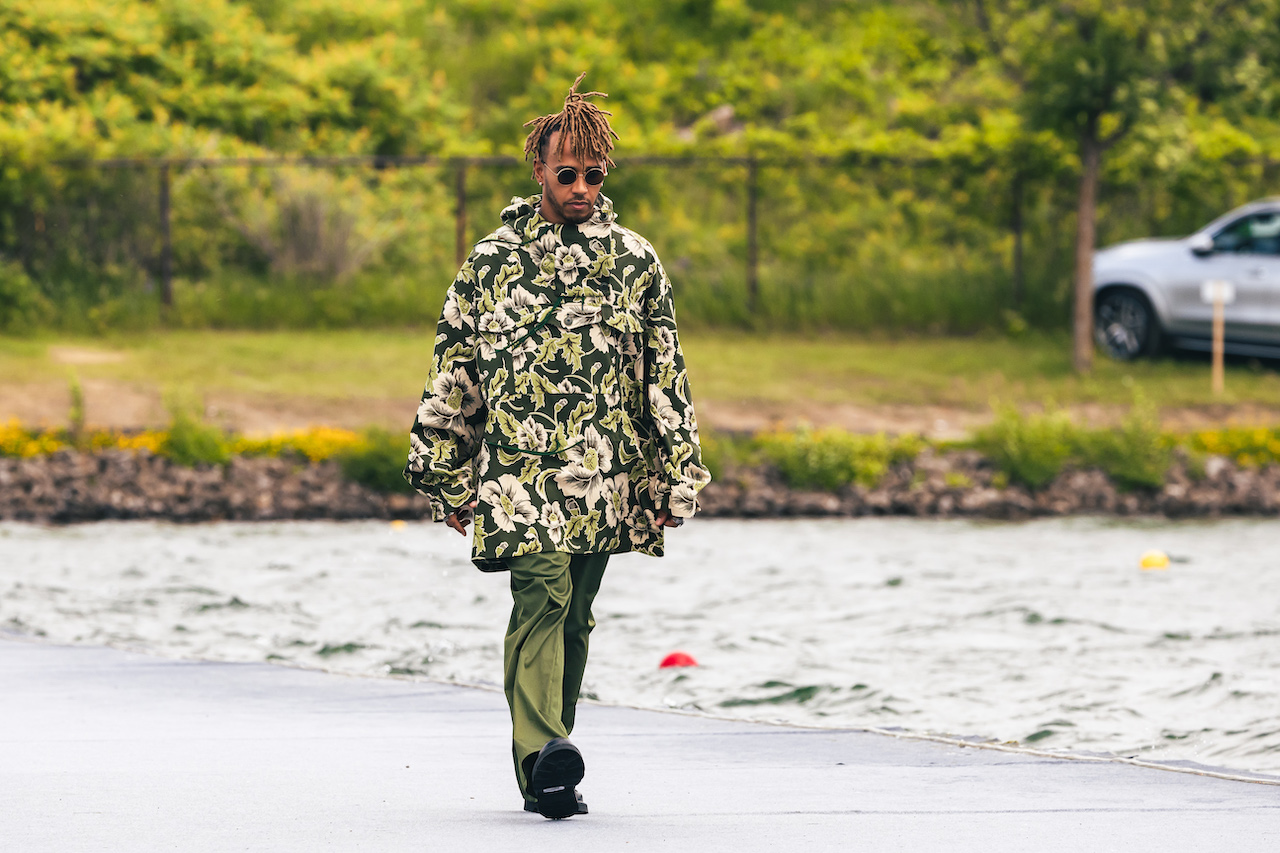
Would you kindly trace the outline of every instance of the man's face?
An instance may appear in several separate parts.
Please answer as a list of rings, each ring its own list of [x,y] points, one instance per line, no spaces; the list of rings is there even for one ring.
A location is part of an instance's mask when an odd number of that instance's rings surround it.
[[[563,150],[557,153],[561,132],[556,130],[548,138],[546,161],[540,159],[534,163],[534,176],[543,185],[541,212],[544,219],[557,224],[567,223],[578,224],[590,219],[602,185],[592,186],[585,181],[585,170],[594,167],[604,170],[605,164],[598,160],[582,161],[572,151],[572,140],[567,140]],[[571,166],[577,173],[575,181],[568,185],[561,184],[557,177],[558,170]]]

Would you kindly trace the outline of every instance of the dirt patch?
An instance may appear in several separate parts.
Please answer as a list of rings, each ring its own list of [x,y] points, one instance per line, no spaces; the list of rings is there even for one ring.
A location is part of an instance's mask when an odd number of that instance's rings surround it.
[[[374,426],[407,430],[416,410],[417,401],[412,399],[348,398],[335,399],[211,392],[203,396],[204,418],[225,428],[245,433],[264,433],[320,425],[356,429]],[[170,419],[160,390],[150,386],[107,380],[86,379],[81,381],[86,425],[93,427],[120,429],[158,428],[165,426]],[[70,417],[70,393],[65,383],[28,383],[0,387],[0,423],[15,418],[23,423],[53,428],[67,427]]]
[[[747,402],[700,398],[696,405],[701,425],[714,429],[747,432],[779,427],[790,428],[806,424],[815,428],[836,427],[860,433],[920,434],[935,440],[962,439],[993,419],[992,412],[944,406],[826,404],[807,400],[795,406],[771,402]],[[416,409],[417,399],[367,397],[329,398],[216,392],[204,394],[205,418],[223,427],[245,433],[264,433],[320,425],[354,429],[376,426],[394,430],[407,430]],[[159,389],[141,384],[91,379],[82,381],[86,422],[91,426],[118,429],[158,428],[170,420]],[[0,384],[0,423],[16,417],[22,423],[57,428],[69,423],[70,395],[65,383]],[[1246,403],[1167,409],[1160,414],[1164,429],[1183,432],[1227,426],[1280,426],[1280,409]],[[1123,420],[1126,407],[1083,404],[1066,409],[1075,421],[1093,426],[1112,426]]]
[[[48,351],[49,357],[54,363],[68,365],[96,365],[118,363],[125,361],[129,356],[125,353],[88,348],[67,346],[49,346]]]
[[[743,432],[753,432],[776,427],[789,428],[806,425],[816,428],[836,427],[859,433],[922,434],[935,439],[960,439],[991,420],[990,412],[972,411],[955,407],[895,405],[863,406],[848,404],[825,404],[808,400],[795,407],[778,403],[753,403],[700,399],[695,402],[700,424],[715,429]]]

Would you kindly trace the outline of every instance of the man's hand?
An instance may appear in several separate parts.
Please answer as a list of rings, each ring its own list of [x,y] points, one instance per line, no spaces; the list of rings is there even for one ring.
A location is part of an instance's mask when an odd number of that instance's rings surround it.
[[[684,522],[683,518],[672,516],[668,510],[662,510],[655,516],[655,524],[659,527],[680,527]]]
[[[454,529],[462,535],[466,536],[466,526],[470,523],[472,515],[471,512],[467,512],[461,520],[458,513],[454,511],[446,520],[446,525],[451,528]],[[477,506],[477,502],[473,501],[466,506],[470,510],[474,510]]]

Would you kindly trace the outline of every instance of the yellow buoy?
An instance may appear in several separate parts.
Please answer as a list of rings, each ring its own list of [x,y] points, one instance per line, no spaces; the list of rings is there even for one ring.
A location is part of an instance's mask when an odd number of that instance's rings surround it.
[[[1142,554],[1140,561],[1140,566],[1142,570],[1164,570],[1168,569],[1170,561],[1168,555],[1162,551],[1158,550],[1149,550]]]

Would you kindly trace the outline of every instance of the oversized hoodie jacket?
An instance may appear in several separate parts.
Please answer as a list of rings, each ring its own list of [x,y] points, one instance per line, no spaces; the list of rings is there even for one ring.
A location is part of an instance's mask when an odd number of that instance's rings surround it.
[[[405,478],[428,499],[436,522],[476,500],[473,561],[486,572],[505,569],[505,558],[543,551],[590,553],[635,551],[661,557],[664,537],[654,518],[663,509],[680,518],[695,514],[698,492],[711,478],[701,459],[696,421],[674,315],[671,283],[650,243],[617,223],[611,202],[601,194],[591,219],[579,225],[550,223],[540,215],[540,196],[514,200],[501,214],[503,226],[477,243],[447,293],[435,340],[431,370],[411,432]]]

